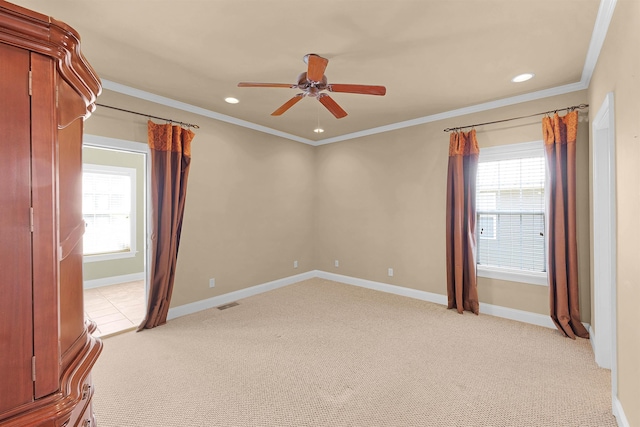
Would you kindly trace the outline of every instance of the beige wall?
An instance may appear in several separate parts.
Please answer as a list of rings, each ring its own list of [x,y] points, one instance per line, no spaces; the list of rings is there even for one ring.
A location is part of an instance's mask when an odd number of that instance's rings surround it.
[[[444,210],[448,141],[448,135],[441,131],[446,127],[524,115],[586,102],[586,92],[582,91],[461,117],[323,146],[313,147],[108,92],[101,97],[100,102],[200,124],[193,146],[193,158],[175,288],[173,307],[311,270],[317,269],[445,295]],[[588,124],[582,112],[578,136],[578,211],[581,313],[583,321],[590,322],[588,154]],[[547,315],[548,311],[548,289],[543,286],[479,278],[479,293],[481,302]],[[145,143],[147,121],[143,118],[100,108],[86,123],[86,133]],[[477,128],[480,147],[541,140],[540,117]],[[216,288],[208,289],[208,279],[216,277]],[[394,268],[394,277],[387,277],[387,268]],[[299,260],[299,269],[293,269],[293,260]],[[333,262],[340,260],[340,267],[335,268]]]
[[[589,88],[589,100],[594,116],[609,92],[614,93],[616,167],[617,275],[617,332],[618,394],[630,426],[640,426],[640,323],[640,312],[637,308],[640,297],[640,260],[638,219],[640,214],[640,83],[640,4],[637,0],[618,0],[614,15]]]
[[[140,154],[109,150],[90,147],[83,147],[83,163],[134,168],[136,169],[136,248],[137,252],[135,257],[93,262],[83,262],[83,276],[85,281],[144,272],[144,247],[145,243],[144,214],[144,156]]]
[[[445,246],[445,218],[446,182],[449,135],[443,132],[443,128],[525,115],[587,102],[586,91],[578,92],[357,139],[318,147],[316,188],[317,210],[315,235],[316,249],[315,265],[317,269],[411,288],[446,295]],[[588,140],[588,124],[585,113],[581,113],[578,135],[578,234],[580,270],[579,274],[582,321],[590,322]],[[548,315],[548,287],[484,278],[479,278],[479,297],[482,302]],[[539,117],[477,128],[480,148],[542,139],[541,121]],[[394,268],[394,277],[388,277],[387,268]],[[339,260],[339,267],[334,267],[334,260]]]
[[[192,162],[173,298],[170,304],[174,307],[312,270],[312,223],[313,205],[314,147],[163,107],[111,93],[106,93],[99,98],[101,103],[199,124],[192,147]],[[146,118],[99,108],[85,124],[85,133],[102,136],[146,143]],[[209,278],[216,278],[216,288],[209,288]],[[293,269],[293,260],[299,261],[299,269]]]

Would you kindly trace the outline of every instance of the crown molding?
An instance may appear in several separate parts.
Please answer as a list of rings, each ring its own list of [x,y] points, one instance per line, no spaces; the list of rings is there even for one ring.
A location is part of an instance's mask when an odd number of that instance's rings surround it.
[[[102,80],[103,88],[109,90],[140,99],[206,117],[269,134],[307,144],[312,145],[314,141],[264,126],[213,111],[169,98],[141,90],[115,82],[104,79]]]
[[[574,83],[516,96],[474,105],[458,109],[369,129],[315,141],[253,123],[165,97],[107,80],[102,79],[103,88],[109,90],[159,104],[239,126],[291,140],[314,146],[318,146],[372,135],[424,124],[437,121],[512,105],[587,89],[586,85],[581,82]]]
[[[616,4],[617,0],[601,0],[593,30],[581,78],[581,83],[588,87],[596,65],[600,52],[605,40]]]
[[[322,140],[316,141],[314,145],[321,145],[387,132],[437,121],[489,110],[540,99],[569,93],[586,89],[588,87],[580,82],[574,83],[502,99],[479,104],[423,117],[369,129]]]

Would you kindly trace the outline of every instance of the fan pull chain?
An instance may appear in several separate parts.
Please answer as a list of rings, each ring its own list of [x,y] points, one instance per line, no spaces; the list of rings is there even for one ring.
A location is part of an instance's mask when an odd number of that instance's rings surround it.
[[[317,103],[317,126],[314,130],[314,132],[318,134],[323,132],[323,131],[320,126],[320,103]]]

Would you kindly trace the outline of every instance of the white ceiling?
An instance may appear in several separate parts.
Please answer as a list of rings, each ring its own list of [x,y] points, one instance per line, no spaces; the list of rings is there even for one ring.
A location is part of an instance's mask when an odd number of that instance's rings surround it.
[[[606,30],[615,0],[570,0],[180,0],[15,0],[11,2],[62,20],[80,32],[84,54],[103,80],[105,89],[152,100],[251,127],[267,127],[293,139],[315,144],[334,141],[372,128],[402,126],[474,109],[586,88]],[[298,74],[306,69],[301,57],[314,52],[329,59],[326,75],[330,83],[386,85],[387,93],[384,97],[341,93],[330,94],[348,113],[347,118],[335,119],[317,100],[307,97],[278,118],[269,114],[299,91],[277,88],[237,88],[239,81],[295,83]],[[535,78],[525,83],[511,83],[511,77],[524,72],[535,72]],[[226,96],[237,97],[241,103],[233,105],[223,102]],[[319,135],[312,132],[319,122],[325,132]]]

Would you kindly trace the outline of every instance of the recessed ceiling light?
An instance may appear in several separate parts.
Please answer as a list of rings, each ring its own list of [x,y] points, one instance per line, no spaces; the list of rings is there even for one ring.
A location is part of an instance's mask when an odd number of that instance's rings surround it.
[[[231,104],[235,104],[239,103],[239,100],[235,98],[231,97],[224,98],[226,102]]]
[[[317,128],[315,129],[314,130],[315,133],[320,133],[324,132],[324,129],[320,128]]]
[[[525,73],[514,77],[511,81],[516,83],[523,82],[529,80],[534,77],[534,74],[532,73]]]

